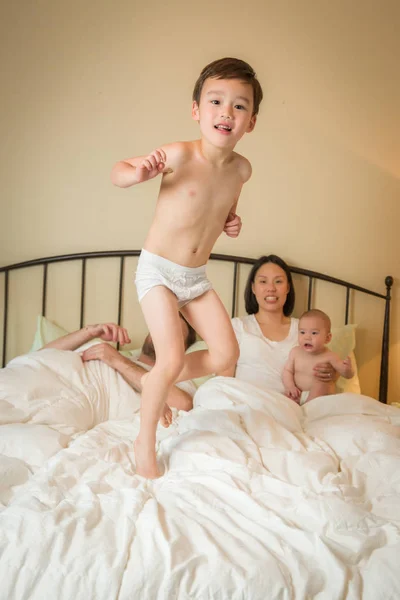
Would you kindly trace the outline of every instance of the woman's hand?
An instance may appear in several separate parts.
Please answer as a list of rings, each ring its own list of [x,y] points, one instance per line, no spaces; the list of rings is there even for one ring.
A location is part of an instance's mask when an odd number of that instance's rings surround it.
[[[316,364],[313,369],[314,377],[320,381],[326,383],[334,381],[335,383],[339,376],[339,375],[332,366],[329,362],[322,362]]]
[[[92,338],[92,339],[98,337],[104,341],[111,342],[118,342],[122,346],[126,344],[131,342],[128,333],[126,329],[117,325],[113,323],[106,323],[104,324],[88,325],[87,328]]]

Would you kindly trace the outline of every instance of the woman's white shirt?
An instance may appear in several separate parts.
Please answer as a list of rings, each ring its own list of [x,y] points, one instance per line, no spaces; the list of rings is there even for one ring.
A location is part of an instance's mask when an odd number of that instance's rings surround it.
[[[240,349],[240,354],[236,368],[236,378],[249,382],[263,389],[274,390],[284,394],[284,387],[282,381],[283,370],[291,349],[298,344],[298,319],[292,318],[288,335],[283,341],[272,341],[264,336],[254,314],[232,319],[232,324]]]

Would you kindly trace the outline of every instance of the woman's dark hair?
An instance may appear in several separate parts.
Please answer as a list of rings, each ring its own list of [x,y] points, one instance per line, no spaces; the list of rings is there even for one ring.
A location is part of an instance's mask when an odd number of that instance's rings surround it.
[[[279,257],[275,255],[261,256],[254,264],[252,268],[247,281],[244,295],[246,312],[249,314],[254,314],[258,312],[259,306],[255,296],[252,290],[252,284],[254,283],[256,274],[263,265],[268,263],[272,263],[280,267],[285,272],[289,286],[289,291],[283,309],[284,316],[290,316],[293,312],[295,301],[295,292],[291,273],[287,264]]]

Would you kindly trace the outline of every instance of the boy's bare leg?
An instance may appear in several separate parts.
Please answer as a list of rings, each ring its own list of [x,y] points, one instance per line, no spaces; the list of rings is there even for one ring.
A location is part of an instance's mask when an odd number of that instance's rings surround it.
[[[224,371],[230,367],[236,365],[239,355],[239,349],[235,334],[233,330],[230,318],[222,302],[214,290],[210,290],[203,295],[184,306],[180,311],[207,344],[208,350],[195,352],[185,355],[184,366],[178,377],[178,382],[199,377],[209,374]]]
[[[159,420],[166,417],[165,410],[165,403],[169,390],[174,383],[183,366],[184,352],[184,344],[176,297],[166,287],[158,286],[153,288],[146,294],[141,303],[141,307],[154,345],[156,356],[156,363],[149,373],[142,379],[143,387],[141,405],[141,420],[139,433],[135,442],[136,472],[144,477],[153,479],[160,476],[157,466],[155,446],[156,442],[156,429]]]

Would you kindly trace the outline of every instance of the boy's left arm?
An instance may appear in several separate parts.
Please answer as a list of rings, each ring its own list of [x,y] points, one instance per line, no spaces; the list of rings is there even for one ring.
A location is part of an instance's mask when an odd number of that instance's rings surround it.
[[[351,379],[354,375],[354,369],[353,371],[350,356],[343,360],[341,360],[339,356],[335,354],[332,354],[329,361],[334,369],[343,377],[347,379]]]
[[[224,231],[228,236],[233,238],[237,237],[240,233],[242,226],[242,221],[239,215],[236,214],[236,210],[237,206],[239,200],[240,190],[235,202],[231,208],[224,226]],[[251,165],[249,161],[243,157],[240,157],[240,161],[238,165],[242,181],[241,186],[245,183],[250,179],[252,173],[252,169]]]

